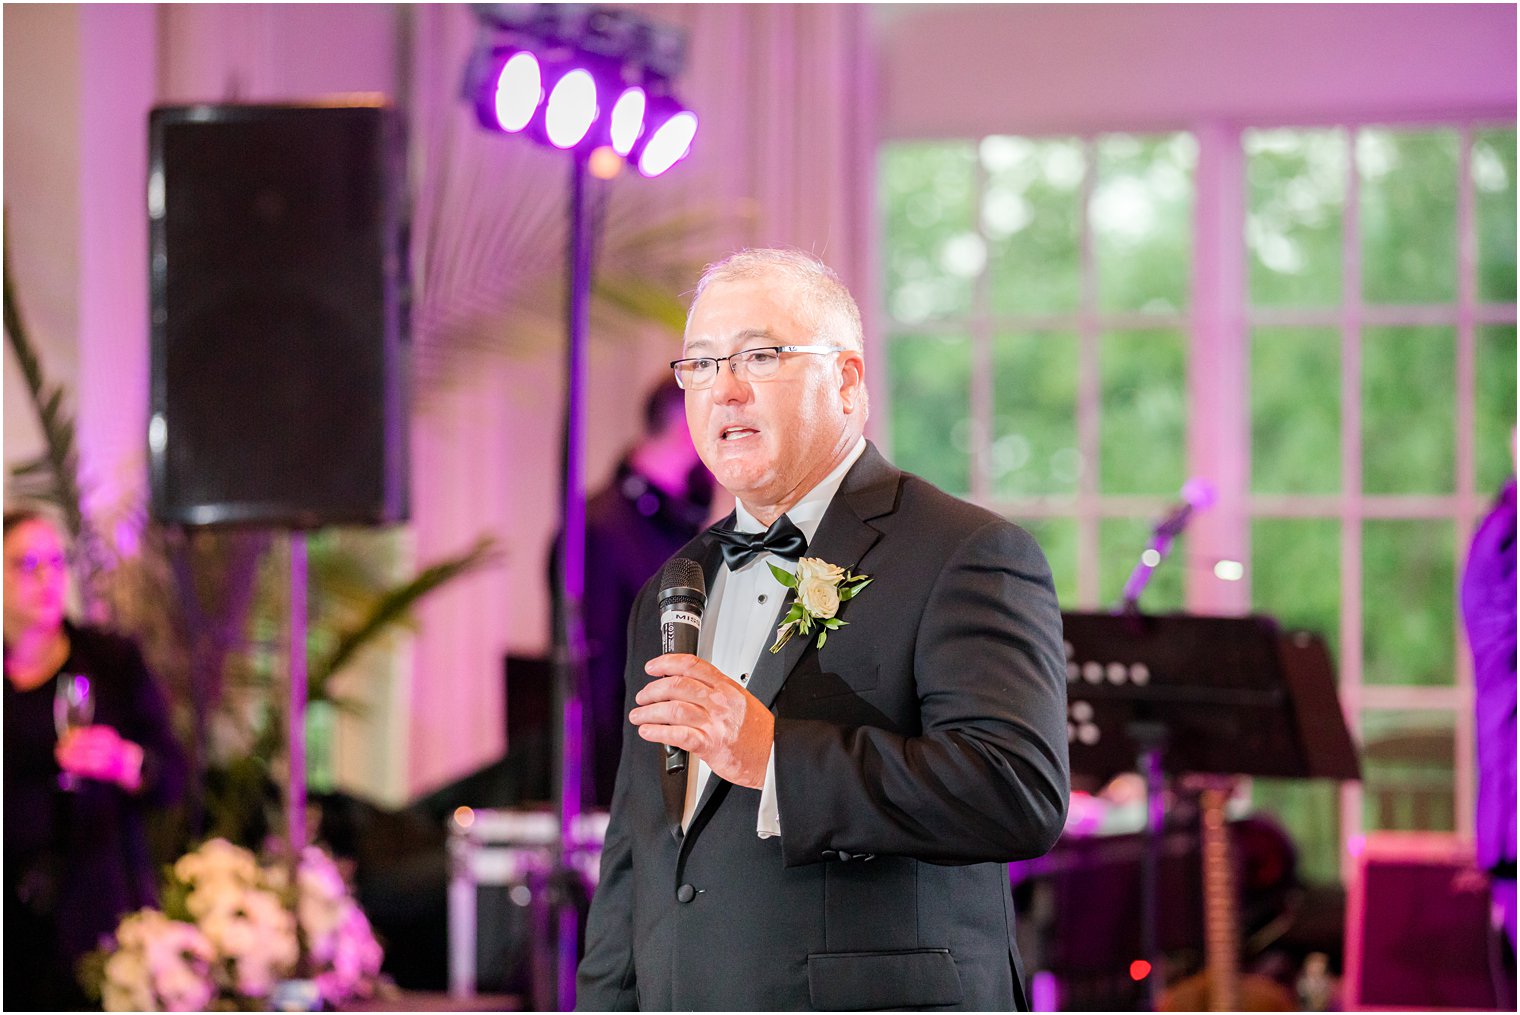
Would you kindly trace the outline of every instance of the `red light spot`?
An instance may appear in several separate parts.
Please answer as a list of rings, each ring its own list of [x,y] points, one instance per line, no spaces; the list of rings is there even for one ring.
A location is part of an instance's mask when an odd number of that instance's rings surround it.
[[[1129,972],[1133,981],[1140,981],[1148,977],[1151,971],[1151,965],[1148,961],[1142,960],[1135,960],[1130,963]]]

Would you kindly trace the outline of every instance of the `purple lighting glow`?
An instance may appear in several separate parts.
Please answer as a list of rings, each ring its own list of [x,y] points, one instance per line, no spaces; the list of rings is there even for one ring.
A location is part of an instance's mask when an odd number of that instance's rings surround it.
[[[557,148],[566,149],[575,147],[585,136],[598,114],[595,80],[587,70],[577,68],[569,71],[556,83],[549,97],[546,109],[545,128],[549,139]]]
[[[498,77],[494,99],[495,117],[502,130],[509,132],[522,131],[533,117],[541,97],[541,74],[538,60],[529,52],[518,52],[506,61]]]
[[[671,117],[654,130],[638,159],[638,171],[646,177],[657,177],[669,169],[688,154],[697,129],[697,116],[688,110],[682,110]]]
[[[635,167],[643,177],[661,176],[689,154],[698,128],[698,118],[673,94],[671,79],[685,63],[685,33],[663,28],[630,13],[598,8],[591,18],[549,17],[540,9],[551,5],[473,5],[483,28],[467,64],[462,96],[473,105],[477,123],[489,132],[519,133],[538,144],[571,153],[598,179],[614,179],[625,166]]]
[[[646,97],[642,88],[633,87],[624,91],[615,105],[611,114],[610,138],[613,149],[621,156],[627,157],[643,131]]]

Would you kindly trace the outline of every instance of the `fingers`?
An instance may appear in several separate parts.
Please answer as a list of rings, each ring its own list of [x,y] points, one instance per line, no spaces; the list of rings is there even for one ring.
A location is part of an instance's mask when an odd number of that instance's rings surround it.
[[[761,788],[773,738],[773,716],[742,686],[705,661],[692,655],[671,653],[651,659],[644,668],[653,679],[637,691],[629,719],[644,740],[680,748],[703,760],[717,776],[750,788]]]
[[[696,728],[678,725],[644,724],[637,727],[639,736],[645,740],[683,749],[693,755],[700,756],[709,746],[709,740]]]
[[[710,686],[715,686],[721,682],[728,679],[710,663],[694,655],[679,653],[669,653],[652,658],[645,666],[646,673],[654,677],[677,676],[685,676]]]
[[[649,703],[640,705],[630,712],[630,721],[637,725],[659,724],[689,726],[700,726],[711,719],[711,710],[703,704],[678,697],[659,696],[651,698]]]
[[[635,700],[640,706],[668,700],[679,700],[695,702],[703,702],[709,700],[718,690],[714,684],[695,678],[682,675],[659,678],[642,687],[635,696]]]
[[[132,788],[139,782],[142,759],[142,748],[121,737],[114,728],[104,724],[68,730],[55,746],[55,757],[61,769],[73,775],[113,782]]]

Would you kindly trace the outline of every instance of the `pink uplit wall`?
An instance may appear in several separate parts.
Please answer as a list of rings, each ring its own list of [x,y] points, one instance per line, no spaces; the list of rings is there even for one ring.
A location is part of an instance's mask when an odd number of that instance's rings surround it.
[[[974,136],[993,130],[1027,133],[1165,129],[1211,121],[1300,124],[1338,118],[1393,116],[1403,120],[1455,111],[1514,110],[1516,98],[1516,8],[1507,4],[1047,4],[929,5],[876,5],[873,9],[883,74],[879,132],[886,137]]]

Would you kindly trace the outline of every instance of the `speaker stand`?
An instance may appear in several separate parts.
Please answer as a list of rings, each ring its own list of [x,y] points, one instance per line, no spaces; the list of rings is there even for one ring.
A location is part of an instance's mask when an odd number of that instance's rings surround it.
[[[305,720],[308,691],[307,655],[306,651],[308,572],[307,537],[304,530],[290,530],[289,537],[290,574],[289,612],[289,659],[288,748],[287,831],[293,879],[308,838],[306,823],[307,786]]]

